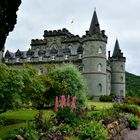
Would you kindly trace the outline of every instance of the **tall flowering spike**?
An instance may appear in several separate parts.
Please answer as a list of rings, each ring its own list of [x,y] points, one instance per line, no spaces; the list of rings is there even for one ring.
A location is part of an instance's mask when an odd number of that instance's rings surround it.
[[[68,95],[67,100],[67,106],[71,105],[70,104],[70,95]]]
[[[76,96],[74,96],[72,100],[72,105],[71,112],[73,112],[75,108],[76,104]]]
[[[56,96],[55,101],[55,112],[58,112],[58,96]]]
[[[64,95],[62,95],[61,98],[61,107],[62,109],[65,105],[66,107],[66,99]]]

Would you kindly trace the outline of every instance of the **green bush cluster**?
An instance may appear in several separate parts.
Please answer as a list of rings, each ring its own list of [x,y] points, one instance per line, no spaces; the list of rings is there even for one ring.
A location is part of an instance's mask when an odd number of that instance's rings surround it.
[[[78,121],[77,118],[75,110],[74,112],[71,112],[71,107],[70,106],[66,106],[63,108],[59,107],[58,110],[58,112],[56,114],[56,118],[58,122],[62,122],[65,123],[63,122],[70,124],[76,123]]]
[[[137,129],[139,125],[139,118],[136,116],[133,115],[129,117],[128,120],[130,128],[131,129]]]
[[[124,103],[115,103],[114,105],[113,103],[113,108],[119,112],[122,112],[131,113],[135,115],[140,116],[140,111],[138,107],[138,106]]]
[[[89,121],[91,122],[85,122],[81,125],[80,125],[79,129],[79,133],[78,136],[80,139],[81,140],[89,139],[92,140],[107,140],[109,139],[108,134],[108,132],[106,128],[99,122],[93,121]]]
[[[115,94],[112,94],[108,95],[101,95],[99,99],[100,101],[105,102],[112,102],[112,99],[116,98],[116,95]]]
[[[140,105],[140,98],[138,97],[133,97],[129,96],[125,98],[124,102],[130,104]]]

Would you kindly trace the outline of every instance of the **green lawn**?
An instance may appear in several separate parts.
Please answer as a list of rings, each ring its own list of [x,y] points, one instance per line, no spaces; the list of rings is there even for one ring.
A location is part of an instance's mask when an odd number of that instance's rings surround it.
[[[87,107],[90,108],[91,106],[95,106],[95,109],[98,110],[102,109],[103,108],[111,108],[113,104],[112,102],[98,102],[92,101],[88,101],[87,103]]]

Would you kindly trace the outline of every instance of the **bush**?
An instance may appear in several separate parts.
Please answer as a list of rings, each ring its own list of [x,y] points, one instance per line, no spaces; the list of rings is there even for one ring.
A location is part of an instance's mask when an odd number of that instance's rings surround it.
[[[133,97],[129,96],[125,98],[124,102],[130,104],[140,105],[140,98],[136,97]]]
[[[139,124],[139,118],[136,116],[130,116],[128,119],[129,125],[131,130],[132,129],[137,129]]]
[[[117,103],[113,104],[113,107],[116,111],[121,112],[131,113],[135,115],[140,116],[140,111],[138,107],[139,106],[133,105],[132,105],[124,103]]]
[[[105,102],[112,102],[112,99],[116,98],[116,95],[115,94],[112,94],[108,95],[101,95],[99,99],[100,101]]]
[[[80,139],[81,140],[89,139],[92,140],[108,140],[109,138],[108,132],[106,128],[99,122],[93,121],[89,121],[91,122],[85,122],[80,126],[79,131],[79,135],[78,135]]]
[[[56,118],[58,122],[62,122],[72,124],[77,122],[77,118],[75,110],[74,112],[71,112],[71,107],[67,106],[66,106],[63,108],[59,107],[58,110],[58,112],[56,114]]]

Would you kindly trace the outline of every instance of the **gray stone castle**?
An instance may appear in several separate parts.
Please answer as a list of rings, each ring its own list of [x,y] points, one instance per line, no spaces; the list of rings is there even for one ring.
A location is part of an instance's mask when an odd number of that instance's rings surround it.
[[[109,50],[107,59],[106,55],[106,51],[107,37],[104,30],[100,30],[100,27],[97,16],[96,11],[94,12],[90,27],[86,34],[81,37],[72,34],[66,29],[49,31],[45,30],[44,32],[43,39],[33,39],[31,42],[31,48],[27,51],[22,51],[18,50],[14,53],[7,51],[3,57],[4,50],[0,52],[0,62],[8,65],[9,66],[14,66],[21,67],[25,63],[29,63],[36,67],[40,74],[44,72],[45,68],[43,64],[53,63],[58,64],[68,63],[72,63],[76,65],[82,73],[87,83],[88,94],[91,96],[98,97],[101,95],[107,95],[111,93],[114,93],[119,96],[125,96],[125,63],[126,59],[120,49],[119,44],[117,39],[116,41],[112,57]]]

